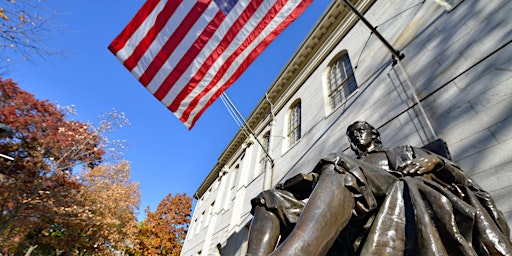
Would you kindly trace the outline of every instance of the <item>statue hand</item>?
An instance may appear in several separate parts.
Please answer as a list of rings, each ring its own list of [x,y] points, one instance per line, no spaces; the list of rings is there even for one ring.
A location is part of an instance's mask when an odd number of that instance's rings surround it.
[[[436,169],[436,166],[438,166],[443,163],[440,159],[434,156],[428,156],[426,157],[416,158],[405,162],[402,166],[399,167],[399,171],[406,175],[410,175],[412,176],[416,175],[420,175],[428,173]]]

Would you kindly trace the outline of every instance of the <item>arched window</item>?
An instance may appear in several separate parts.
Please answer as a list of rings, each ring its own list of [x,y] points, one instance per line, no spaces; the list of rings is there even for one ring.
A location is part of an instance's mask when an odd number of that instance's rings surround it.
[[[355,79],[354,74],[348,54],[344,52],[333,61],[329,67],[328,73],[327,75],[328,93],[331,108],[334,109],[338,107],[345,102],[348,97],[355,91],[356,91],[358,87]]]
[[[290,147],[294,145],[298,142],[301,137],[301,102],[302,101],[298,100],[290,107],[289,117],[288,128],[288,135],[287,135]]]

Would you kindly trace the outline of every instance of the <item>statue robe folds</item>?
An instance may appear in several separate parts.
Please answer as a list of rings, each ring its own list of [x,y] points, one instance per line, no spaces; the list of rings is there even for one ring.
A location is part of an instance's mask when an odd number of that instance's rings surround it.
[[[314,188],[315,182],[325,168],[334,168],[345,186],[351,193],[355,201],[351,219],[338,236],[327,255],[512,255],[512,245],[510,241],[510,230],[502,214],[496,207],[490,195],[479,187],[470,179],[451,161],[440,156],[445,165],[439,169],[424,175],[407,176],[397,171],[406,161],[432,153],[423,149],[404,146],[369,153],[356,159],[342,153],[331,154],[321,160],[311,173],[298,175],[279,185],[274,189],[265,191],[251,201],[253,208],[257,205],[263,205],[280,219],[282,234],[286,237],[300,217],[300,213],[307,203],[307,198]],[[376,158],[366,157],[373,154],[385,156],[383,160],[375,161]],[[330,199],[325,198],[327,204]],[[314,230],[310,232],[322,232]]]

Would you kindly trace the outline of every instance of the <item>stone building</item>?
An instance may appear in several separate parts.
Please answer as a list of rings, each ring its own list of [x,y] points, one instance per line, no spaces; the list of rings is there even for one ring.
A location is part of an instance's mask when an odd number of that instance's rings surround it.
[[[242,130],[236,134],[194,195],[197,201],[182,255],[244,255],[251,218],[249,201],[260,192],[300,172],[309,172],[322,156],[334,151],[343,150],[352,155],[345,134],[346,127],[355,120],[366,120],[379,128],[385,146],[389,147],[404,144],[421,146],[437,138],[445,139],[453,158],[467,174],[492,195],[508,221],[512,224],[512,201],[506,197],[512,193],[512,16],[512,2],[504,0],[489,1],[459,0],[353,0],[354,4],[389,43],[405,57],[400,60],[392,57],[391,51],[341,1],[332,1],[320,19],[275,80],[247,120],[260,143]]]

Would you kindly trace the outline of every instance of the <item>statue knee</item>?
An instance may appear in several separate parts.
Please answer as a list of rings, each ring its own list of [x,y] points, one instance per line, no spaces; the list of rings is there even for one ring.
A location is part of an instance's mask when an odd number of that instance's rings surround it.
[[[247,255],[253,255],[257,256],[270,254],[274,250],[280,235],[280,224],[278,219],[276,215],[268,210],[262,205],[257,205],[254,209],[254,215],[249,232],[248,247]]]

